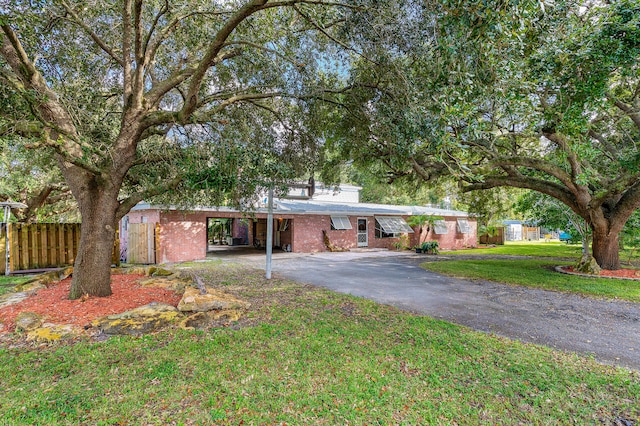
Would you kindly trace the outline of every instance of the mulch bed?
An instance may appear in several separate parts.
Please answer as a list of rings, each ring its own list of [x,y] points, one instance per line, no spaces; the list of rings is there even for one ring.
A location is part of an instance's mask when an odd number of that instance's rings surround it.
[[[616,270],[601,270],[599,276],[603,277],[618,278],[629,279],[633,279],[640,280],[640,270],[634,269],[620,269]],[[566,266],[561,268],[566,272],[580,274],[574,271],[574,266]]]
[[[127,274],[113,274],[111,283],[112,295],[107,297],[91,297],[74,300],[68,300],[71,283],[71,277],[45,289],[41,289],[35,294],[20,303],[2,308],[0,308],[0,323],[4,323],[4,328],[0,327],[0,333],[12,332],[15,328],[15,319],[20,312],[32,312],[43,316],[46,322],[84,326],[90,324],[92,320],[107,315],[118,314],[152,302],[158,302],[177,306],[182,296],[174,291],[153,287],[145,287],[138,284],[143,275]]]

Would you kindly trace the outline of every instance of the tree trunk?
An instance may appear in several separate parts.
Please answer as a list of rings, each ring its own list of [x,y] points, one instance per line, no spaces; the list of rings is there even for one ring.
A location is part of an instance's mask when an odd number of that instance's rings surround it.
[[[613,233],[608,230],[609,229],[603,230],[594,227],[593,231],[592,248],[593,256],[598,264],[602,269],[615,270],[620,269],[619,250],[618,241],[619,237],[617,233]]]
[[[84,295],[103,297],[111,295],[111,273],[112,255],[115,239],[117,196],[104,188],[97,187],[85,192],[78,202],[82,218],[80,242],[74,266],[74,270],[69,298],[76,299]]]

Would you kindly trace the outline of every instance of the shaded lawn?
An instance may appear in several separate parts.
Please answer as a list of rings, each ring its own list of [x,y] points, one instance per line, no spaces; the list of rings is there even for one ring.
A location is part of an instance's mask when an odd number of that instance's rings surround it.
[[[266,282],[261,273],[234,265],[213,262],[196,266],[205,281],[248,300],[253,304],[246,321],[206,332],[175,330],[139,338],[117,337],[100,343],[80,342],[70,346],[0,348],[0,375],[3,379],[3,391],[0,395],[0,409],[7,424],[281,424],[524,424],[613,423],[619,420],[640,421],[640,377],[626,370],[599,365],[591,360],[476,332],[452,324],[406,313],[393,308],[276,278]]]
[[[14,288],[17,285],[29,280],[33,276],[10,276],[0,275],[0,295],[13,292],[15,291]]]
[[[539,259],[479,259],[477,260],[459,260],[430,262],[422,263],[422,267],[431,271],[443,274],[462,278],[481,279],[502,283],[558,291],[609,298],[616,298],[640,303],[640,281],[584,277],[559,273],[554,270],[555,266],[573,264],[569,262],[563,262]]]
[[[582,253],[580,244],[569,244],[562,242],[555,241],[545,242],[546,241],[534,242],[525,241],[513,242],[508,241],[503,245],[498,245],[494,247],[485,247],[473,249],[469,249],[447,252],[447,255],[451,254],[456,255],[502,255],[525,256],[548,257],[559,257],[574,258],[578,259]]]

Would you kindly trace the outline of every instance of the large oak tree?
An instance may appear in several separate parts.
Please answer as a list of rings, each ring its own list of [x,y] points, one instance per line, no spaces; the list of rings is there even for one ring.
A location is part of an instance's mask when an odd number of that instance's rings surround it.
[[[3,95],[21,99],[0,113],[0,132],[31,149],[50,151],[77,203],[82,219],[81,239],[75,266],[70,298],[77,298],[84,294],[109,296],[111,253],[118,221],[138,202],[167,192],[183,202],[195,194],[201,201],[213,192],[215,201],[238,199],[254,190],[260,176],[290,176],[301,171],[299,167],[313,165],[319,124],[310,119],[322,109],[321,103],[342,90],[337,85],[344,71],[339,60],[341,53],[358,54],[349,46],[343,29],[356,9],[353,4],[320,0],[242,0],[217,2],[158,0],[121,0],[110,2],[87,0],[54,0],[37,2],[17,1],[0,8],[0,80]]]
[[[538,191],[559,200],[587,222],[593,233],[592,254],[602,268],[619,269],[618,235],[631,215],[640,205],[640,29],[640,6],[637,1],[597,2],[568,0],[552,2],[501,2],[494,4],[474,2],[442,2],[439,8],[423,14],[420,20],[425,36],[411,44],[409,49],[398,46],[388,62],[395,66],[380,67],[374,72],[365,67],[353,77],[365,82],[387,76],[386,83],[373,90],[361,90],[360,102],[351,108],[361,125],[346,123],[343,129],[350,136],[341,144],[348,154],[366,166],[373,158],[386,164],[390,179],[416,178],[429,181],[444,177],[457,179],[463,192],[507,186]],[[389,74],[403,76],[394,79]]]

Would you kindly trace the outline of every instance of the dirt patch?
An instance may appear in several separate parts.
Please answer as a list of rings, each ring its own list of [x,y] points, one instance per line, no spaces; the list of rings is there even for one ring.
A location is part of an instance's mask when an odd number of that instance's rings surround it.
[[[42,289],[22,302],[0,309],[0,323],[4,324],[4,328],[0,328],[0,334],[15,331],[15,318],[21,312],[32,312],[43,316],[47,322],[58,324],[68,324],[82,326],[89,324],[92,320],[102,316],[116,314],[153,302],[167,303],[176,307],[182,296],[174,291],[153,287],[144,287],[137,284],[144,275],[126,274],[113,274],[111,285],[113,295],[106,297],[93,297],[69,300],[68,296],[71,284],[71,277],[45,289]]]

